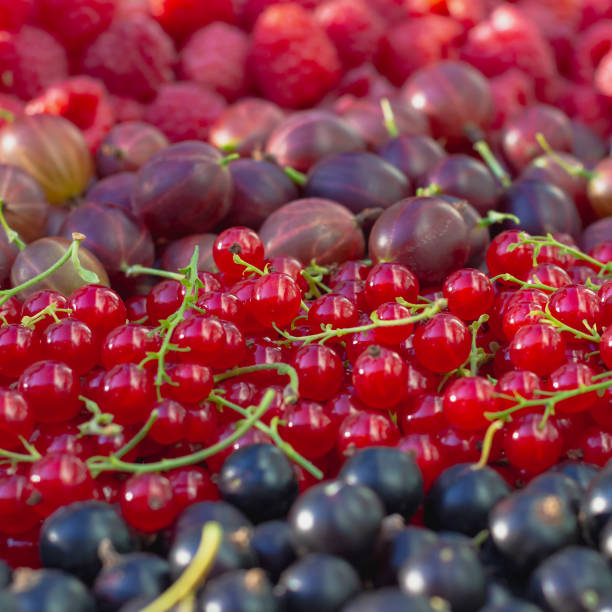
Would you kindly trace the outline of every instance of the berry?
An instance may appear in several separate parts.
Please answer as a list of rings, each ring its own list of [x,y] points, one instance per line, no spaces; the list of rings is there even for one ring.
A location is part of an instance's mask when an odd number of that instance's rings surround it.
[[[356,326],[359,318],[357,308],[347,297],[333,293],[326,294],[316,299],[310,306],[307,317],[308,322],[313,334],[320,333],[324,325],[330,325],[334,329],[338,329]]]
[[[231,278],[241,279],[247,270],[244,264],[234,262],[233,255],[237,255],[249,264],[261,269],[264,264],[264,246],[256,232],[246,227],[232,227],[219,234],[213,244],[212,254],[216,265],[223,274]]]
[[[443,285],[443,294],[447,300],[449,312],[466,321],[470,321],[478,319],[480,315],[485,314],[493,304],[494,298],[494,291],[492,283],[484,273],[474,269],[461,269],[448,276]]]
[[[545,323],[536,323],[522,326],[516,333],[510,344],[510,358],[515,367],[531,371],[540,376],[546,376],[562,364],[565,358],[566,343],[563,337],[556,329]]]
[[[99,285],[86,285],[74,291],[69,298],[69,306],[72,310],[72,316],[86,323],[93,333],[95,338],[101,342],[111,330],[126,322],[127,314],[126,307],[117,293],[110,288]]]
[[[533,249],[532,245],[524,244],[518,244],[521,240],[521,231],[517,230],[507,230],[497,235],[491,242],[487,250],[486,257],[486,261],[491,277],[506,273],[510,274],[522,280],[526,280],[527,275],[533,266]]]
[[[176,327],[172,335],[172,341],[180,348],[190,350],[178,353],[178,358],[185,362],[194,362],[204,365],[214,365],[216,353],[223,348],[225,337],[224,329],[220,321],[216,318],[198,314],[183,320]]]
[[[253,285],[252,312],[256,320],[265,327],[272,327],[272,323],[281,328],[287,327],[297,315],[300,309],[301,293],[297,284],[291,277],[284,273],[272,272],[257,279]]]
[[[588,386],[592,384],[593,371],[588,365],[581,363],[567,363],[558,368],[551,373],[548,380],[548,390],[555,392],[559,392],[577,390],[582,386]],[[596,392],[587,392],[556,402],[554,410],[563,415],[583,412],[593,406],[598,398]]]
[[[95,152],[114,123],[115,119],[114,112],[103,83],[95,79],[85,76],[77,76],[55,84],[46,89],[42,94],[28,103],[25,109],[26,114],[33,114],[42,113],[58,115],[72,121],[80,129],[91,152]]]
[[[159,128],[171,142],[179,142],[189,140],[207,140],[210,129],[225,108],[225,101],[219,94],[205,86],[191,81],[161,84],[154,100],[145,108],[143,118],[147,122]]]
[[[153,407],[158,413],[158,417],[149,431],[149,435],[154,441],[164,445],[169,445],[178,442],[184,438],[187,432],[187,413],[184,407],[176,401],[170,400],[163,400]]]
[[[490,422],[485,416],[485,412],[493,412],[496,408],[494,395],[495,389],[493,384],[485,378],[478,376],[471,376],[458,379],[448,386],[444,393],[443,406],[444,414],[449,424],[459,429],[474,431],[485,429]]]
[[[79,375],[87,374],[99,361],[99,347],[90,328],[83,322],[73,318],[66,318],[47,327],[42,335],[41,342],[43,355],[46,359],[63,361]]]
[[[31,14],[33,7],[33,0],[2,0],[0,3],[0,30],[18,31],[23,25]]]
[[[4,389],[0,389],[0,448],[7,450],[19,449],[21,445],[20,436],[25,439],[29,439],[34,429],[34,413],[22,394],[14,390]]]
[[[292,358],[292,364],[297,372],[299,383],[299,395],[304,398],[319,401],[326,401],[342,389],[343,369],[341,360],[332,348],[327,346],[315,344],[299,347]]]
[[[395,345],[400,344],[407,340],[411,335],[414,327],[414,323],[406,323],[401,325],[385,326],[376,327],[373,331],[375,341],[380,344]],[[378,306],[374,312],[380,321],[393,321],[410,318],[412,314],[410,310],[396,302],[388,302]]]
[[[14,33],[3,31],[0,37],[0,72],[4,75],[1,86],[2,91],[13,94],[24,100],[28,100],[38,95],[47,87],[68,77],[68,62],[65,51],[55,38],[43,30],[26,25]]]
[[[366,278],[365,291],[365,296],[369,307],[373,309],[384,303],[394,301],[396,297],[400,297],[410,303],[415,303],[417,299],[419,290],[419,284],[417,279],[411,270],[401,264],[393,263],[379,263],[371,268]]]
[[[114,328],[106,337],[101,347],[100,358],[102,365],[108,370],[121,363],[139,363],[146,357],[148,352],[157,352],[161,346],[161,340],[157,334],[153,333],[153,328],[136,324],[125,324]]]
[[[151,100],[161,85],[173,80],[172,67],[176,59],[176,54],[171,40],[155,21],[145,16],[136,16],[117,20],[98,36],[86,50],[83,57],[83,70],[86,74],[102,80],[111,93],[121,96],[132,97],[139,101]]]
[[[46,30],[55,35],[62,43],[66,49],[72,52],[79,51],[110,26],[114,15],[117,0],[82,0],[76,3],[72,0],[37,0],[37,17]]]
[[[249,40],[248,35],[238,28],[224,23],[216,22],[206,26],[193,34],[182,50],[180,56],[180,72],[183,78],[201,84],[223,96],[227,101],[232,101],[248,93],[250,86],[250,75],[247,71],[247,65],[246,61],[249,49]]]
[[[340,425],[337,436],[336,449],[343,456],[349,456],[358,449],[373,446],[395,446],[399,440],[400,434],[397,427],[385,413],[363,410],[362,411],[350,414],[344,419]]]
[[[133,476],[124,484],[119,503],[122,514],[129,525],[145,533],[152,533],[168,527],[175,517],[176,513],[173,490],[170,480],[166,477],[156,473],[146,473]]]
[[[335,47],[323,29],[307,11],[296,3],[271,5],[259,17],[254,27],[252,38],[251,65],[256,83],[264,97],[281,106],[293,108],[301,108],[314,105],[337,83],[340,73],[340,63]]]

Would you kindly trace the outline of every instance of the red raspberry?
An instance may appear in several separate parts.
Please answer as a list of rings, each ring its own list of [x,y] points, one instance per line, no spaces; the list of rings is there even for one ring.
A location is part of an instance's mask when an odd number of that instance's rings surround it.
[[[405,18],[408,16],[408,9],[405,0],[369,0],[369,6],[375,10],[389,23],[393,23]]]
[[[42,30],[25,25],[17,34],[6,31],[0,31],[0,73],[2,77],[0,84],[0,89],[26,100],[30,99],[52,84],[68,77],[68,63],[65,51],[53,36]]]
[[[33,5],[33,0],[0,0],[0,30],[18,31],[28,19],[32,11]]]
[[[510,69],[501,75],[493,78],[489,81],[494,102],[495,114],[494,119],[491,125],[492,129],[500,129],[508,119],[535,102],[535,94],[532,81],[525,73],[517,69]]]
[[[252,28],[260,14],[268,7],[277,4],[286,3],[292,0],[237,0],[237,14],[240,25],[249,30]],[[314,9],[322,0],[295,0],[293,1],[307,9]]]
[[[602,59],[598,66],[596,71],[594,84],[597,91],[608,98],[612,98],[612,51],[609,51]]]
[[[117,21],[98,37],[85,52],[83,60],[83,68],[85,73],[102,80],[110,92],[146,101],[153,98],[160,86],[174,79],[172,67],[176,60],[176,55],[172,41],[155,21],[146,17],[135,16]]]
[[[216,22],[197,31],[189,40],[181,52],[180,63],[181,74],[186,79],[202,84],[219,93],[229,100],[233,100],[248,93],[250,77],[247,71],[246,61],[250,45],[249,37],[241,30],[233,26],[220,22]]]
[[[176,40],[182,40],[203,26],[216,21],[235,22],[235,14],[232,0],[149,0],[150,14],[158,21],[165,31]]]
[[[69,0],[37,0],[37,16],[41,25],[56,36],[63,43],[64,47],[70,51],[80,50],[110,26],[115,12],[116,0]]]
[[[423,17],[406,20],[392,27],[382,39],[377,65],[381,73],[397,86],[401,86],[412,73],[419,69],[445,59],[453,59],[457,57],[454,47],[463,32],[462,26],[451,18],[435,15],[428,15]]]
[[[23,114],[25,106],[23,101],[12,95],[0,93],[0,110],[11,115],[0,114],[0,127],[4,126],[10,119],[10,115],[16,117]]]
[[[573,56],[572,71],[572,76],[577,80],[587,83],[591,83],[594,77],[596,69],[602,59],[612,48],[612,20],[603,20],[591,26],[591,27],[581,34],[575,43],[575,48]]]
[[[117,123],[128,121],[137,121],[142,119],[144,112],[144,105],[134,99],[127,97],[110,95],[109,97],[111,106]]]
[[[116,19],[121,19],[138,15],[143,16],[141,15],[150,16],[149,5],[149,0],[118,0],[115,16]]]
[[[225,109],[226,104],[223,98],[215,92],[203,86],[188,82],[179,82],[162,86],[155,100],[145,108],[143,119],[162,130],[171,142],[178,142],[186,140],[206,140],[211,126]]]
[[[29,102],[26,107],[26,114],[34,114],[43,113],[61,116],[71,121],[81,130],[90,150],[94,153],[114,123],[114,114],[105,88],[102,82],[86,76],[75,76],[50,87],[38,97]]]
[[[380,40],[383,34],[385,25],[382,18],[362,0],[328,0],[317,7],[314,14],[317,21],[325,30],[332,41],[335,45],[339,55],[345,66],[350,67],[357,66],[372,60],[377,52]]]
[[[612,5],[609,0],[581,0],[582,17],[580,25],[580,29],[584,29],[602,19],[612,18]]]
[[[340,62],[334,46],[325,32],[316,22],[306,9],[295,3],[272,5],[260,15],[254,27],[251,53],[252,67],[256,82],[262,94],[268,99],[282,106],[293,108],[301,108],[315,105],[337,82],[340,75]]]
[[[406,6],[410,15],[417,16],[422,16],[431,13],[433,13],[451,17],[467,28],[471,28],[485,18],[488,12],[485,0],[405,0]]]
[[[591,85],[579,85],[569,82],[555,102],[555,104],[570,117],[579,121],[603,137],[607,137],[612,129],[612,106],[608,98],[602,95]]]
[[[468,33],[467,40],[462,50],[462,57],[489,77],[497,76],[513,67],[521,69],[537,81],[547,81],[556,75],[556,68],[551,47],[538,28],[525,17],[516,7],[505,4],[495,9],[490,15],[489,19],[478,24]]]

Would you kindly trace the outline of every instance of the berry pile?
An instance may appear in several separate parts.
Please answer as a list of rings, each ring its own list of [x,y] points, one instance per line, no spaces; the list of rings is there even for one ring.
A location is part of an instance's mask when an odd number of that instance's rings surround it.
[[[0,610],[10,612],[186,612],[398,612],[604,612],[612,609],[612,89],[612,8],[602,0],[519,0],[0,0]]]

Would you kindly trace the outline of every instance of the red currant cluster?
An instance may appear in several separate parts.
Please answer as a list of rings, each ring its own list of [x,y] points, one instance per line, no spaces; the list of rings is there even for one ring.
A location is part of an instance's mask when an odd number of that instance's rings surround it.
[[[181,510],[195,501],[219,498],[213,478],[231,451],[256,442],[274,443],[296,463],[302,489],[339,470],[346,456],[365,446],[396,446],[415,455],[427,489],[446,466],[465,461],[489,462],[509,478],[529,478],[549,468],[563,456],[579,456],[602,466],[611,455],[612,349],[612,280],[605,280],[610,266],[582,253],[562,237],[533,237],[518,231],[504,231],[493,240],[486,255],[491,277],[476,269],[461,269],[448,276],[441,287],[421,292],[416,276],[401,264],[354,261],[326,268],[281,255],[266,261],[261,240],[253,230],[236,226],[220,233],[212,250],[219,273],[199,272],[197,248],[188,267],[176,273],[133,266],[127,274],[155,274],[164,277],[149,293],[123,302],[115,291],[99,284],[86,284],[67,297],[53,290],[31,291],[31,282],[0,292],[0,457],[0,533],[29,564],[40,521],[65,503],[94,498],[118,503],[129,524],[146,533],[166,528]],[[83,236],[75,236],[74,255]]]

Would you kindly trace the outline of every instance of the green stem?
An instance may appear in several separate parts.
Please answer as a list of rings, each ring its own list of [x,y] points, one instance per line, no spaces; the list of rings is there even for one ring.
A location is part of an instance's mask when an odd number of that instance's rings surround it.
[[[307,175],[292,168],[288,166],[284,166],[284,171],[288,178],[292,180],[296,184],[300,187],[304,187],[308,181],[308,177]]]
[[[562,159],[560,155],[555,151],[552,148],[542,133],[536,133],[536,140],[541,147],[557,165],[559,165],[565,172],[571,176],[578,176],[586,178],[590,180],[598,176],[594,172],[587,170],[584,165],[578,162],[575,166],[570,165],[569,163]]]
[[[489,318],[489,314],[482,314],[479,318],[470,325],[471,335],[472,333],[472,339],[470,355],[467,362],[470,364],[470,372],[471,376],[476,376],[479,368],[485,356],[485,351],[481,348],[477,346],[477,335],[480,328],[483,324],[487,322]]]
[[[483,140],[479,140],[473,144],[473,149],[479,153],[495,177],[499,180],[503,187],[509,187],[511,184],[511,179],[509,175],[499,162],[491,150],[488,144]]]
[[[287,385],[293,392],[297,396],[299,388],[299,381],[297,371],[290,365],[286,363],[270,363],[268,364],[259,364],[241,367],[237,367],[222,373],[214,376],[214,382],[217,383],[230,378],[261,371],[271,370],[275,370],[280,374],[289,376],[289,384]]]
[[[133,438],[120,449],[113,454],[112,456],[119,459],[127,454],[137,446],[146,436],[157,419],[158,417],[158,411],[154,409],[146,422]]]
[[[176,280],[182,282],[185,278],[183,274],[147,267],[138,264],[130,266],[123,267],[124,274],[129,277],[133,276],[146,274],[154,276]]]
[[[543,291],[550,292],[558,291],[556,287],[543,284],[537,281],[523,281],[512,275],[508,273],[503,273],[495,276],[491,277],[490,281],[501,280],[518,284],[524,287],[539,289]]]
[[[492,422],[488,427],[484,436],[480,459],[473,467],[473,469],[480,469],[486,466],[489,458],[493,440],[495,435],[505,424],[504,420],[500,419]]]
[[[7,237],[9,243],[15,243],[19,250],[23,250],[26,246],[25,242],[19,237],[18,233],[9,226],[4,216],[3,211],[4,203],[2,198],[0,198],[0,224],[3,228]]]
[[[395,120],[395,116],[390,102],[388,98],[382,98],[380,101],[380,105],[383,116],[383,121],[388,134],[390,138],[397,138],[399,135],[399,131]]]
[[[432,183],[426,187],[419,187],[416,191],[416,197],[428,197],[440,194],[442,193],[442,189],[438,184]]]
[[[499,212],[495,210],[489,210],[486,217],[481,218],[476,225],[479,227],[488,227],[494,224],[502,223],[507,220],[511,221],[516,224],[520,224],[520,219],[515,215],[509,213],[505,213]]]
[[[229,154],[222,158],[219,162],[219,163],[222,167],[226,167],[229,163],[236,160],[240,158],[240,155],[237,153],[229,153]]]

